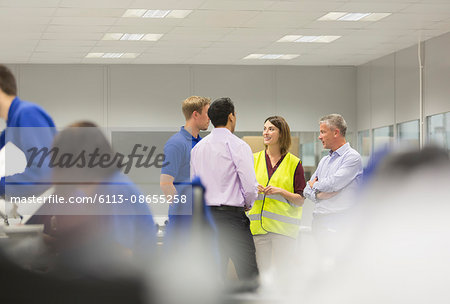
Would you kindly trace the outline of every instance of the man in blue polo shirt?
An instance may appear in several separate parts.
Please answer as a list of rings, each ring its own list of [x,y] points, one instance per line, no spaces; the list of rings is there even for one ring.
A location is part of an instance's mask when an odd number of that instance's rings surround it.
[[[185,221],[190,222],[190,217],[192,213],[190,175],[190,156],[191,150],[201,139],[199,132],[201,130],[207,130],[209,123],[208,111],[210,103],[210,98],[196,96],[192,96],[183,101],[182,106],[182,111],[185,117],[186,121],[185,125],[181,127],[180,131],[172,136],[167,142],[164,147],[165,161],[161,171],[160,182],[160,186],[163,192],[171,203],[169,210],[169,225],[173,226],[180,225]]]
[[[0,134],[0,149],[3,149],[9,142],[14,145],[24,153],[27,162],[27,166],[23,172],[14,174],[7,177],[5,182],[4,171],[0,182],[0,196],[5,195],[5,183],[6,185],[6,196],[23,196],[39,195],[49,188],[49,183],[44,183],[50,181],[50,170],[48,163],[50,157],[46,157],[39,166],[41,156],[32,157],[32,149],[40,150],[44,148],[50,149],[56,131],[54,123],[52,119],[42,108],[35,104],[20,100],[17,96],[17,87],[15,79],[11,71],[5,65],[0,65],[0,118],[6,121],[6,129]],[[10,160],[6,160],[6,166],[11,166],[12,157]],[[6,152],[6,159],[12,155]]]

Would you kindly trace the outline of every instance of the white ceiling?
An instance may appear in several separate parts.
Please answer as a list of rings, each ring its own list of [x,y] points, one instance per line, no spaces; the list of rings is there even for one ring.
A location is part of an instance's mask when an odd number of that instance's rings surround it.
[[[308,65],[358,65],[450,31],[450,0],[150,0],[0,0],[0,63],[102,63],[171,64]],[[393,14],[377,22],[356,22],[316,21],[330,11],[367,12],[388,12]],[[194,10],[184,19],[121,18],[127,8],[152,9],[183,9]],[[158,41],[101,41],[104,33],[160,33],[165,35]],[[286,35],[339,35],[343,37],[331,43],[280,43],[275,41]],[[90,52],[96,53],[109,52],[122,52],[141,53],[135,59],[106,59],[84,58]],[[297,58],[290,60],[242,60],[251,53],[266,54],[300,54]]]

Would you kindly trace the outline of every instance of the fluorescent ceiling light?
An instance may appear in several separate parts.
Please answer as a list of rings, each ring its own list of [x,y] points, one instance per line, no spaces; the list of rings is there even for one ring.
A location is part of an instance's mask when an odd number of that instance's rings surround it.
[[[144,34],[132,34],[126,33],[119,39],[122,40],[138,41],[141,40],[144,36]]]
[[[102,56],[102,58],[119,58],[123,56],[125,54],[123,53],[104,53]]]
[[[284,55],[281,54],[266,54],[261,57],[258,59],[278,59]]]
[[[247,56],[242,59],[258,59],[262,57],[263,56],[265,55],[263,54],[251,54]]]
[[[105,58],[109,59],[126,58],[135,58],[140,55],[138,54],[140,53],[89,53],[84,57],[87,58]]]
[[[170,10],[147,10],[142,17],[145,18],[165,18],[170,12]]]
[[[295,42],[316,42],[319,38],[319,36],[303,36],[295,40]]]
[[[140,40],[147,41],[156,41],[160,39],[163,35],[164,34],[147,34]]]
[[[318,19],[320,21],[332,21],[337,20],[348,13],[345,12],[331,12],[323,16]]]
[[[100,58],[105,54],[103,53],[89,53],[84,57],[87,58]]]
[[[386,17],[392,14],[390,13],[373,13],[368,16],[364,18],[364,21],[377,21]]]
[[[278,59],[288,60],[293,59],[297,57],[299,57],[299,55],[297,54],[288,54],[284,55],[281,55],[283,56]]]
[[[392,14],[390,13],[359,13],[339,12],[331,12],[319,18],[318,21],[377,21],[390,15]]]
[[[147,18],[184,18],[189,15],[192,11],[193,10],[158,10],[136,9],[129,9],[125,11],[125,13],[121,16],[123,17],[140,18],[138,17]]]
[[[156,41],[160,39],[163,35],[164,34],[152,34],[132,33],[106,33],[102,39],[103,40],[112,40],[133,41],[140,41],[138,40],[145,41]]]
[[[333,41],[341,37],[342,36],[312,36],[292,35],[287,35],[276,41],[279,42],[302,42],[306,43],[310,42],[317,43],[328,43]]]
[[[103,40],[120,40],[123,35],[123,33],[106,33],[102,39]]]
[[[349,13],[345,15],[337,19],[340,21],[358,21],[370,15],[370,13]]]
[[[184,18],[188,16],[192,11],[193,10],[173,10],[165,17],[170,18]]]
[[[141,54],[139,53],[123,53],[123,55],[119,58],[135,58],[139,56]]]
[[[300,55],[294,54],[251,54],[247,56],[242,59],[267,59],[271,60],[284,59],[286,60],[295,58],[299,56]]]
[[[123,15],[121,16],[124,17],[141,17],[148,11],[145,9],[127,9]]]

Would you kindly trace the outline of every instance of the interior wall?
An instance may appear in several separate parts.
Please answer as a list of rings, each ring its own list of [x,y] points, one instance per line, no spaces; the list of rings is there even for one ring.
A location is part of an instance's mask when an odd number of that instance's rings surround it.
[[[331,113],[341,113],[347,120],[351,132],[356,126],[356,67],[332,67],[244,66],[192,65],[76,65],[46,64],[21,64],[10,66],[18,77],[20,98],[41,104],[53,117],[58,127],[63,127],[75,121],[88,119],[102,126],[119,128],[132,127],[159,128],[170,129],[177,128],[185,122],[181,110],[181,101],[194,94],[208,96],[214,99],[225,96],[230,96],[235,103],[238,118],[236,131],[260,131],[265,118],[272,115],[280,115],[286,118],[293,131],[317,131],[319,117]]]
[[[375,60],[357,67],[357,130],[365,130],[418,119],[420,115],[420,90],[419,73],[420,69],[418,44],[411,47]],[[421,51],[423,70],[423,101],[424,117],[435,114],[450,111],[450,58],[449,54],[450,32],[441,36],[425,41],[421,47]]]

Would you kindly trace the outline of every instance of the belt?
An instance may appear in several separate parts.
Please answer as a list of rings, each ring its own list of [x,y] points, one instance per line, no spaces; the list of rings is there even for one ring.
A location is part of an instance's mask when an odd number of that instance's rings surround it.
[[[245,210],[245,208],[243,207],[231,206],[225,205],[222,205],[218,206],[209,206],[210,208],[214,210],[227,211],[240,212],[244,212]]]

